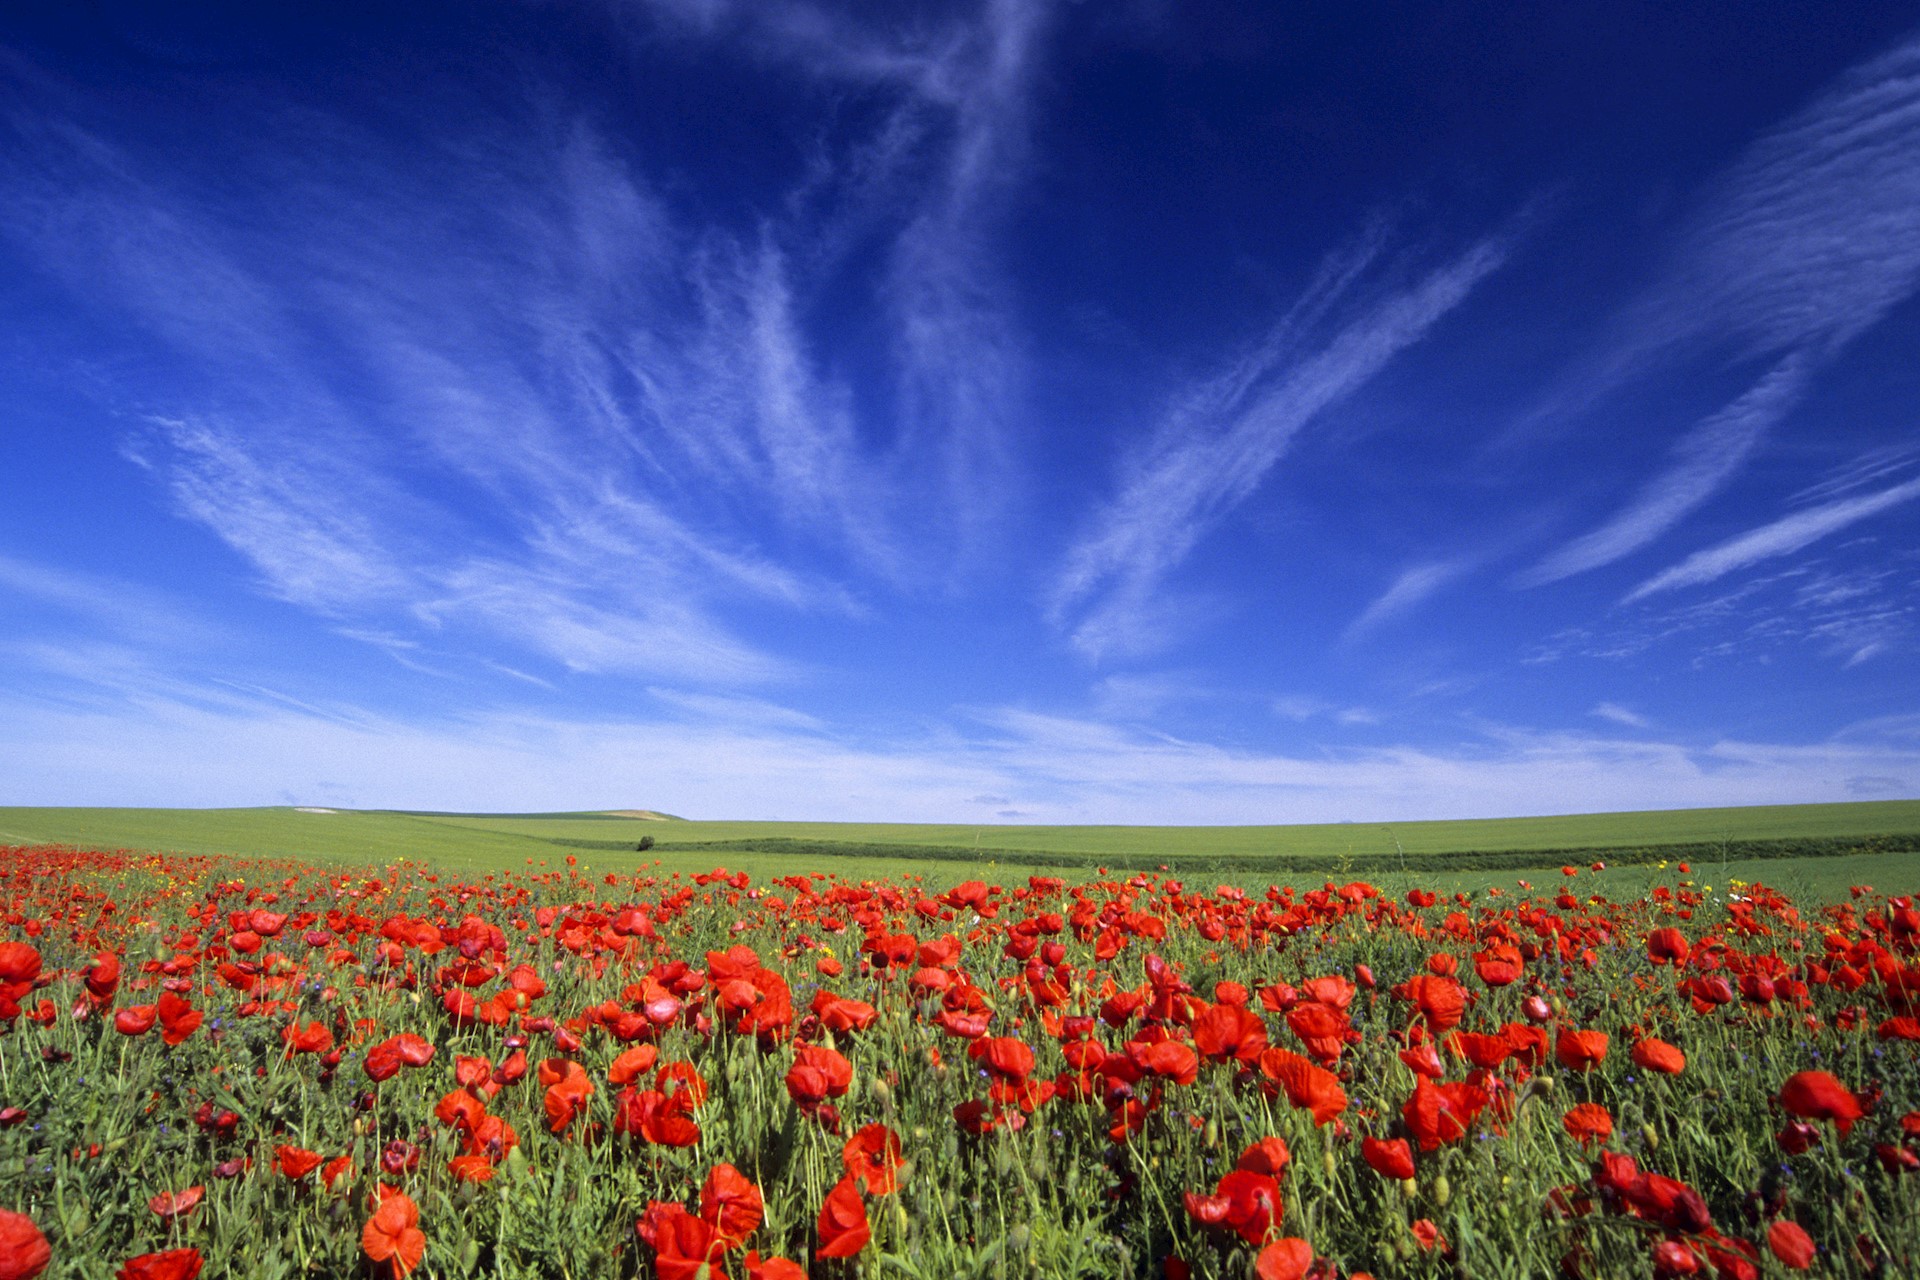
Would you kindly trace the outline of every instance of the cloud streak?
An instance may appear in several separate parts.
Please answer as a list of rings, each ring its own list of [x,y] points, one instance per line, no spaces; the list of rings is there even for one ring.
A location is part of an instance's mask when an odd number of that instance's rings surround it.
[[[757,708],[715,720],[564,720],[507,712],[422,722],[306,705],[268,692],[229,688],[201,699],[157,688],[66,706],[8,697],[0,708],[15,731],[0,739],[0,803],[241,805],[319,801],[353,806],[495,811],[644,805],[702,818],[976,822],[987,797],[1028,821],[1100,823],[1273,823],[1509,816],[1525,813],[1844,800],[1864,778],[1881,794],[1910,793],[1920,782],[1920,751],[1908,735],[1862,732],[1801,744],[1721,740],[1702,745],[1496,728],[1479,744],[1443,751],[1405,745],[1302,756],[1254,752],[1031,712],[997,711],[933,737],[857,741]]]
[[[1736,400],[1688,429],[1671,450],[1668,462],[1616,515],[1548,555],[1514,580],[1518,586],[1538,586],[1607,565],[1650,544],[1713,497],[1737,474],[1768,433],[1793,411],[1814,375],[1920,286],[1920,64],[1920,36],[1911,36],[1887,53],[1853,69],[1802,110],[1758,139],[1710,188],[1680,234],[1659,282],[1617,320],[1618,335],[1583,393],[1586,401],[1661,362],[1710,349],[1739,361],[1768,360],[1770,369]]]
[[[1302,430],[1320,414],[1357,392],[1403,350],[1421,339],[1509,256],[1506,236],[1485,238],[1457,257],[1361,311],[1318,343],[1309,343],[1306,331],[1352,291],[1377,250],[1377,241],[1329,262],[1310,291],[1255,350],[1179,399],[1146,443],[1124,461],[1119,491],[1096,516],[1089,531],[1071,547],[1050,594],[1049,608],[1056,625],[1069,626],[1072,646],[1091,659],[1147,652],[1165,642],[1165,621],[1157,615],[1155,594],[1164,580],[1221,520],[1255,491]]]
[[[1627,604],[1664,592],[1710,582],[1738,569],[1792,553],[1860,521],[1920,497],[1920,478],[1867,495],[1839,500],[1791,514],[1762,527],[1690,555],[1686,559],[1636,586],[1624,599]]]
[[[1347,627],[1345,637],[1349,642],[1359,639],[1392,620],[1405,614],[1472,569],[1472,561],[1453,560],[1419,564],[1408,568]]]

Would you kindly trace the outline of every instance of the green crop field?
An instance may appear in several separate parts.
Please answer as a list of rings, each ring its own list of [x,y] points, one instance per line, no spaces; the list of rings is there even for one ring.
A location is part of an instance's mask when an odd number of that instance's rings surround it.
[[[1827,892],[1872,879],[1920,887],[1920,800],[1658,811],[1525,818],[1373,824],[1209,827],[1036,826],[704,821],[616,816],[605,812],[512,815],[264,808],[207,810],[0,808],[0,841],[378,864],[408,858],[470,873],[540,866],[572,856],[588,870],[629,872],[657,862],[663,872],[705,870],[720,864],[761,877],[822,870],[851,879],[919,873],[935,884],[977,877],[1002,880],[1040,873],[1087,875],[1101,865],[1119,873],[1158,869],[1245,884],[1351,876],[1468,886],[1505,882],[1569,862],[1613,864],[1611,875],[1691,858],[1699,875],[1759,879]]]

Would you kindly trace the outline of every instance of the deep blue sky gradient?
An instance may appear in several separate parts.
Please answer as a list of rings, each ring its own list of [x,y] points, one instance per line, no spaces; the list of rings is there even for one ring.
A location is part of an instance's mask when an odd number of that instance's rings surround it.
[[[502,4],[92,4],[0,13],[0,803],[282,803],[496,809],[655,806],[694,816],[1113,822],[1371,820],[1920,795],[1920,34],[1910,5],[1292,5],[1024,0],[879,6],[749,0]]]

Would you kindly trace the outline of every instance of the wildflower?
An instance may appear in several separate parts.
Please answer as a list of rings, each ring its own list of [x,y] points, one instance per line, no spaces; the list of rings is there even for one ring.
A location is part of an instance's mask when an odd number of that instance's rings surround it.
[[[737,1247],[759,1226],[765,1215],[761,1190],[730,1164],[721,1163],[711,1170],[701,1189],[701,1217],[713,1226],[716,1239],[725,1250]]]
[[[1783,1219],[1773,1223],[1768,1229],[1767,1242],[1770,1250],[1781,1263],[1791,1270],[1808,1270],[1816,1253],[1814,1242],[1804,1229],[1790,1220]]]
[[[1669,1075],[1678,1075],[1684,1071],[1686,1064],[1685,1055],[1680,1049],[1662,1040],[1652,1037],[1646,1037],[1636,1042],[1630,1054],[1632,1061],[1643,1069]]]
[[[0,1208],[0,1280],[31,1280],[45,1270],[51,1259],[51,1248],[35,1222],[28,1215]],[[9,964],[24,968],[19,952],[32,952],[34,972],[38,971],[38,952],[23,943],[0,944],[0,978],[4,978]],[[10,955],[7,948],[19,949]]]
[[[885,1125],[875,1123],[863,1127],[843,1146],[843,1161],[848,1175],[863,1186],[870,1195],[891,1195],[897,1188],[897,1175],[902,1162],[902,1149],[899,1135]]]
[[[1604,1107],[1592,1102],[1578,1104],[1567,1111],[1563,1117],[1563,1126],[1571,1137],[1583,1144],[1603,1142],[1612,1135],[1614,1126],[1611,1115]]]
[[[1313,1266],[1314,1252],[1308,1241],[1295,1237],[1286,1237],[1266,1245],[1255,1259],[1254,1274],[1257,1280],[1302,1280]]]
[[[176,1218],[190,1215],[201,1203],[205,1194],[204,1186],[196,1185],[177,1192],[164,1192],[151,1197],[148,1203],[150,1210],[164,1221],[171,1221]]]
[[[189,1247],[136,1256],[126,1261],[116,1273],[116,1280],[197,1280],[205,1262],[197,1248]]]
[[[276,1149],[276,1163],[283,1175],[292,1180],[302,1179],[319,1167],[324,1158],[316,1153],[289,1145],[281,1144]]]
[[[859,1254],[870,1240],[871,1232],[864,1204],[861,1199],[857,1182],[849,1175],[841,1179],[824,1199],[816,1225],[821,1244],[815,1254],[819,1257],[849,1257]]]
[[[1410,1145],[1405,1139],[1380,1139],[1369,1136],[1362,1139],[1361,1148],[1362,1159],[1377,1173],[1392,1180],[1406,1180],[1415,1176],[1415,1165]]]
[[[1600,1031],[1563,1028],[1556,1039],[1555,1056],[1560,1065],[1567,1070],[1584,1072],[1590,1070],[1604,1060],[1608,1051],[1609,1035]]]
[[[1779,1097],[1780,1104],[1788,1113],[1803,1119],[1824,1119],[1833,1121],[1844,1140],[1852,1126],[1865,1112],[1859,1099],[1831,1074],[1820,1071],[1804,1071],[1791,1076],[1782,1087]]]
[[[376,1263],[389,1263],[393,1276],[404,1277],[418,1267],[424,1255],[427,1239],[418,1226],[419,1211],[412,1199],[398,1190],[382,1186],[380,1203],[363,1228],[362,1248],[367,1258]]]
[[[762,1258],[757,1251],[749,1251],[744,1258],[747,1280],[807,1280],[805,1270],[797,1263],[782,1257]]]

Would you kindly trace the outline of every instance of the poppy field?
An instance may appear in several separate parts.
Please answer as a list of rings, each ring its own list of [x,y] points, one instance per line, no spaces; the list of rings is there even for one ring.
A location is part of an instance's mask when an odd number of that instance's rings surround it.
[[[1363,880],[1252,890],[1146,871],[993,883],[849,882],[817,872],[590,873],[576,866],[460,877],[410,862],[375,868],[41,847],[0,849],[0,1277],[362,1276],[695,1277],[1206,1277],[1894,1277],[1920,1274],[1920,911],[1911,897],[1859,885],[1835,901],[1794,901],[1762,884],[1698,883],[1686,865],[1648,869],[1631,899],[1605,896],[1586,865],[1470,893],[1386,892]]]

